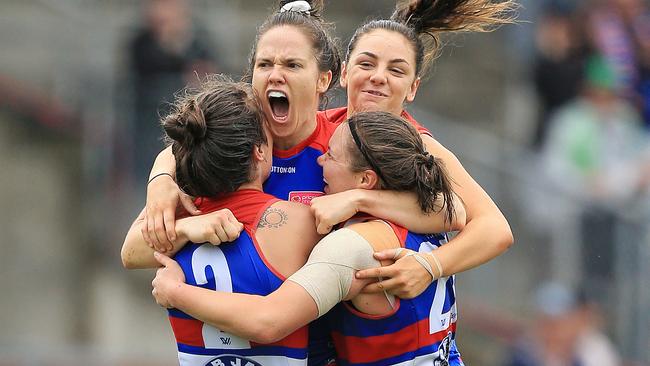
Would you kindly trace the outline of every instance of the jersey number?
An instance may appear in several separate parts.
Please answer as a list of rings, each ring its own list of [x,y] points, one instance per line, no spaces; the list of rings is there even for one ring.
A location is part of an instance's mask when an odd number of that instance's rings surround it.
[[[437,282],[429,317],[429,328],[430,335],[449,328],[452,322],[455,321],[457,315],[456,304],[453,304],[447,312],[443,313],[446,297],[446,286],[451,277],[442,277],[435,282]],[[429,252],[438,247],[430,242],[426,241],[421,243],[418,252],[424,253]]]
[[[204,285],[208,283],[207,272],[207,268],[210,266],[214,275],[215,287],[213,290],[225,292],[232,292],[232,281],[228,264],[222,250],[216,246],[206,244],[199,247],[193,252],[192,259],[192,269],[197,285]],[[246,340],[228,333],[222,331],[214,327],[204,323],[202,331],[204,342],[206,348],[230,349],[246,349],[250,348],[250,343]]]

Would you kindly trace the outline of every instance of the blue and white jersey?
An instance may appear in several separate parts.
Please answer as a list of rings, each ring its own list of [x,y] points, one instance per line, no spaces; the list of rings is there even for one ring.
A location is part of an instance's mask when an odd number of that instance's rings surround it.
[[[285,279],[266,260],[255,238],[255,231],[260,215],[278,199],[261,192],[250,190],[241,190],[229,195],[225,198],[212,201],[205,200],[198,207],[205,213],[228,207],[244,226],[244,230],[235,242],[215,246],[210,244],[189,244],[176,254],[175,259],[183,270],[187,284],[218,291],[252,294],[264,296],[276,290]],[[270,344],[258,344],[225,332],[194,318],[176,309],[169,309],[169,318],[177,343],[180,365],[203,366],[305,366],[307,361],[308,332],[305,326],[280,341]]]
[[[327,316],[331,326],[339,366],[361,365],[366,366],[384,366],[393,365],[462,366],[463,364],[455,343],[455,336],[457,313],[455,294],[455,276],[441,278],[433,282],[422,294],[410,300],[398,299],[394,309],[390,314],[376,316],[362,313],[354,308],[350,302],[341,302]],[[410,232],[391,224],[403,247],[419,252],[429,252],[447,242],[446,234],[433,234],[423,235]]]
[[[273,163],[270,176],[264,184],[264,191],[281,199],[309,205],[311,199],[324,194],[323,190],[324,186],[322,167],[317,162],[318,157],[326,152],[330,138],[338,125],[327,121],[322,113],[317,116],[317,127],[309,137],[296,146],[288,150],[273,149]]]

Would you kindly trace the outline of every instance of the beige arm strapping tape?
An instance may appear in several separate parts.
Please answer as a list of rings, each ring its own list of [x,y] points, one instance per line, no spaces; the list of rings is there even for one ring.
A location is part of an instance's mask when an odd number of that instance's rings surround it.
[[[319,317],[323,315],[346,297],[350,289],[355,271],[365,269],[378,267],[382,264],[373,258],[374,251],[369,242],[356,232],[350,229],[342,228],[328,235],[315,246],[306,264],[287,279],[300,285],[307,291],[317,304]]]

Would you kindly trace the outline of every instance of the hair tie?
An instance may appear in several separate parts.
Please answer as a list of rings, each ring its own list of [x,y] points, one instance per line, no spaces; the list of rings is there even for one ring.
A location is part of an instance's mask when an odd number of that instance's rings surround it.
[[[426,156],[425,154],[426,160],[426,165],[428,169],[432,169],[434,165],[435,161],[435,157],[432,155],[428,154],[428,151]]]
[[[281,7],[280,12],[281,13],[290,11],[291,12],[295,12],[302,13],[306,15],[310,15],[311,7],[311,5],[306,1],[302,0],[300,1],[294,1],[287,3]]]
[[[435,161],[435,157],[432,155],[426,150],[424,150],[421,155],[422,155],[424,165],[428,168],[426,169],[432,169],[433,166]]]

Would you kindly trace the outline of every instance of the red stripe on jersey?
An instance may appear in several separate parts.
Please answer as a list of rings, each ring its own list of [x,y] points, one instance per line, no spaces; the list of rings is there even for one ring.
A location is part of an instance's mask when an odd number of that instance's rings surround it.
[[[308,325],[300,328],[291,334],[279,341],[272,343],[268,344],[264,344],[256,343],[251,341],[251,347],[268,346],[278,346],[292,348],[306,348],[308,344]]]
[[[169,316],[170,323],[177,342],[182,344],[204,348],[205,346],[202,335],[203,322],[195,319],[187,319]]]
[[[293,157],[308,147],[311,147],[324,153],[327,149],[330,137],[332,136],[338,124],[335,124],[328,120],[325,115],[319,112],[316,117],[316,127],[309,137],[290,149],[284,150],[274,148],[273,152],[273,156],[284,159]]]
[[[341,123],[347,119],[347,107],[342,107],[318,112],[318,115],[322,115],[323,117],[328,119],[332,123],[337,124]],[[403,110],[401,116],[403,118],[410,122],[417,130],[421,134],[425,134],[433,137],[429,130],[421,125],[405,110]]]
[[[420,134],[425,134],[429,136],[434,137],[433,136],[429,130],[421,125],[405,110],[404,109],[401,115],[401,116],[412,124],[417,130]]]
[[[248,228],[254,233],[261,215],[268,206],[280,199],[258,190],[250,189],[242,189],[237,191],[214,198],[200,197],[195,200],[198,209],[204,214],[214,212],[226,208],[230,209],[238,221]]]
[[[450,327],[433,334],[429,334],[429,319],[427,318],[404,328],[399,331],[394,333],[375,336],[364,337],[344,336],[338,332],[333,332],[332,335],[338,355],[341,358],[346,360],[351,363],[367,363],[398,356],[405,353],[415,351],[419,349],[439,342],[445,338],[450,331],[455,333],[456,323],[452,323]]]

